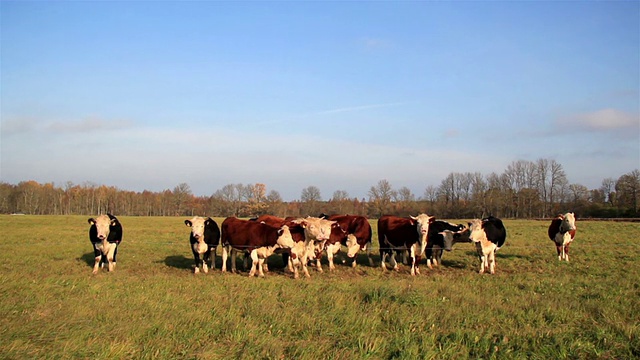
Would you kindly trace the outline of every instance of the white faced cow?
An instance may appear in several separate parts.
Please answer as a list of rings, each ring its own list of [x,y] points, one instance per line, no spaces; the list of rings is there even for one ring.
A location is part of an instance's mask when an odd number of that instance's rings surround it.
[[[317,262],[317,267],[318,271],[322,272],[322,269],[320,265],[320,259],[325,248],[325,244],[330,238],[333,227],[338,226],[337,222],[315,217],[306,217],[293,220],[293,222],[301,225],[304,229],[305,242],[303,247],[299,247],[300,256],[299,261],[294,262],[303,268],[302,269],[306,277],[310,277],[307,267],[307,263],[310,259],[315,258]],[[294,274],[297,273],[297,269],[294,265]]]
[[[201,267],[204,273],[208,273],[208,263],[211,262],[211,268],[215,268],[216,250],[220,240],[220,230],[217,223],[209,217],[205,219],[205,218],[196,216],[190,220],[184,220],[185,225],[191,227],[190,240],[191,249],[194,257],[195,265],[194,273],[199,273]],[[210,255],[213,251],[213,256]]]
[[[93,274],[97,273],[100,267],[107,263],[109,272],[115,270],[116,264],[117,249],[122,239],[123,231],[122,226],[116,217],[110,214],[105,215],[101,215],[95,218],[89,218],[87,223],[91,224],[89,231],[89,237],[94,250],[95,260]]]
[[[495,252],[506,242],[506,230],[501,220],[492,216],[481,220],[476,219],[469,223],[469,228],[470,232],[469,239],[474,242],[481,262],[480,274],[484,273],[485,269],[488,268],[491,274],[495,274]]]
[[[548,229],[548,236],[555,243],[559,260],[564,260],[569,261],[569,246],[575,237],[577,229],[575,223],[575,217],[573,212],[567,212],[569,213],[562,214],[553,219]]]

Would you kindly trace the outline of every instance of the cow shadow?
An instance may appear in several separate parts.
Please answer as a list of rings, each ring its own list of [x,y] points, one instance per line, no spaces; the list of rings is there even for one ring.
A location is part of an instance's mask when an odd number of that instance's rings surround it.
[[[193,258],[186,257],[183,255],[170,255],[165,258],[163,262],[167,266],[179,269],[191,269],[195,263]]]
[[[89,267],[93,267],[95,262],[95,257],[94,252],[89,252],[91,253],[86,253],[81,256],[82,257],[77,258],[77,261],[81,262],[84,261]]]
[[[468,264],[455,260],[450,260],[442,259],[442,266],[450,268],[463,269],[465,269],[468,265]]]

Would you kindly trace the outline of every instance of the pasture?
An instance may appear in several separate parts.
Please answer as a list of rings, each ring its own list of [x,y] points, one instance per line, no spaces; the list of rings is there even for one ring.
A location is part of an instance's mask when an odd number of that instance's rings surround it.
[[[177,359],[432,359],[619,359],[640,357],[640,223],[577,220],[578,234],[571,248],[571,263],[559,262],[552,242],[546,237],[547,221],[504,220],[508,235],[506,245],[497,253],[496,275],[478,274],[479,262],[472,244],[457,244],[443,256],[443,266],[430,271],[422,261],[420,275],[411,278],[405,265],[398,273],[369,267],[365,254],[360,254],[356,270],[337,262],[338,269],[330,274],[324,258],[324,274],[310,268],[312,278],[294,280],[291,274],[283,272],[279,256],[268,259],[272,269],[265,278],[248,278],[246,273],[220,273],[220,246],[215,270],[206,274],[192,274],[193,261],[188,242],[189,229],[184,224],[185,217],[119,217],[125,231],[115,272],[92,275],[93,253],[88,237],[88,216],[4,216],[0,216],[0,293],[0,357],[10,359],[54,358]],[[377,250],[376,220],[371,220]],[[378,252],[373,258],[379,264]]]

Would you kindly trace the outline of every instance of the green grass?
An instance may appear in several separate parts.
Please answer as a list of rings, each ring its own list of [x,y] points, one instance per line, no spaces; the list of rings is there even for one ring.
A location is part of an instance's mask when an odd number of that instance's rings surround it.
[[[395,272],[368,267],[365,255],[360,255],[357,270],[338,263],[336,272],[310,270],[312,278],[295,280],[280,269],[281,261],[277,256],[269,259],[272,270],[264,279],[220,272],[220,250],[215,272],[193,275],[187,228],[182,217],[120,217],[125,232],[116,272],[91,275],[93,260],[86,216],[0,216],[0,293],[0,357],[11,359],[53,358],[180,359],[512,359],[621,359],[640,357],[640,252],[639,248],[640,226],[636,223],[578,221],[578,235],[571,248],[571,263],[558,262],[553,244],[546,237],[547,222],[505,220],[509,238],[497,255],[496,275],[478,275],[479,262],[471,244],[457,244],[452,252],[444,254],[444,265],[430,272],[423,263],[420,276],[411,277],[406,266]]]

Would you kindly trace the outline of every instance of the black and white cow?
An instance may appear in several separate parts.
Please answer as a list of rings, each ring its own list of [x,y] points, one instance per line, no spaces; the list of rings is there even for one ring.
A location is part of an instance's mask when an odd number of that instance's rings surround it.
[[[507,236],[505,227],[500,219],[491,216],[482,220],[476,219],[469,223],[470,234],[469,239],[475,243],[481,263],[479,274],[485,273],[484,272],[487,267],[492,275],[495,273],[495,252],[504,245]]]
[[[427,246],[425,252],[425,256],[427,260],[427,265],[430,269],[441,264],[443,249],[450,252],[452,249],[453,242],[446,242],[446,232],[457,233],[462,231],[467,227],[462,224],[455,224],[440,220],[436,220],[429,224],[427,243]]]
[[[91,224],[89,231],[89,237],[94,250],[95,261],[93,269],[93,274],[97,274],[100,268],[107,264],[108,270],[111,271],[115,270],[116,264],[117,249],[122,240],[123,234],[123,229],[121,224],[117,218],[109,213],[105,215],[101,215],[95,218],[89,218],[87,223]]]
[[[557,217],[553,219],[548,229],[548,237],[555,243],[557,250],[558,260],[564,260],[569,261],[569,247],[575,237],[577,229],[575,222],[576,222],[574,213],[569,212],[567,213],[558,215]]]
[[[194,257],[195,265],[194,273],[199,273],[201,267],[204,273],[208,273],[208,263],[211,262],[211,268],[215,268],[216,250],[220,241],[221,233],[217,223],[209,217],[205,219],[205,218],[196,216],[190,220],[184,220],[185,225],[191,227],[190,240],[191,249]],[[213,251],[213,256],[210,255]]]

